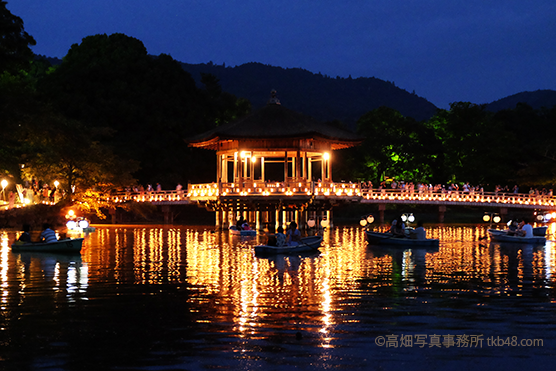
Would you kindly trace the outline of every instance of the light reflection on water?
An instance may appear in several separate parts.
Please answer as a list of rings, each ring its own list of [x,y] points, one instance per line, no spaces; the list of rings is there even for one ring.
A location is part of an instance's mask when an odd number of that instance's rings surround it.
[[[86,238],[81,256],[10,252],[9,246],[17,234],[2,231],[0,256],[1,320],[0,342],[7,353],[0,361],[38,369],[42,362],[55,362],[59,369],[83,369],[82,361],[91,356],[85,341],[88,337],[97,340],[97,363],[109,367],[140,367],[154,369],[168,364],[189,369],[212,367],[287,369],[291,366],[313,368],[336,365],[348,368],[363,368],[378,360],[383,369],[404,368],[396,362],[413,362],[423,354],[416,349],[395,350],[378,347],[374,342],[377,336],[402,333],[422,334],[471,331],[489,336],[527,336],[545,339],[545,347],[534,350],[544,358],[555,352],[554,336],[540,330],[554,323],[556,251],[552,240],[541,246],[490,243],[484,226],[444,226],[429,229],[429,237],[441,239],[440,247],[435,249],[384,248],[366,245],[363,229],[356,227],[341,227],[325,232],[320,253],[303,256],[257,257],[251,246],[266,240],[264,236],[245,239],[199,227],[120,226],[99,228]],[[32,364],[20,347],[30,339],[38,352]],[[484,355],[478,349],[473,353],[457,354],[461,363]],[[454,349],[447,349],[440,358],[445,363],[454,354]],[[530,366],[532,361],[523,350],[517,353]],[[555,235],[555,224],[549,228],[549,235]],[[531,314],[535,310],[536,319],[525,321]]]

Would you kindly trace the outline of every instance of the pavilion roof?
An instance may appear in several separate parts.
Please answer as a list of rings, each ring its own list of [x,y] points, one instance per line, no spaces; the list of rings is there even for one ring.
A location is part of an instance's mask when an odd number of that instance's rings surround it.
[[[312,138],[332,142],[332,149],[348,148],[360,144],[363,139],[354,133],[341,128],[320,122],[309,116],[293,111],[278,104],[271,102],[264,107],[238,120],[223,125],[206,132],[190,138],[186,140],[190,146],[211,149],[216,149],[218,141],[237,140],[249,140],[258,139],[262,140],[292,138],[308,139]]]

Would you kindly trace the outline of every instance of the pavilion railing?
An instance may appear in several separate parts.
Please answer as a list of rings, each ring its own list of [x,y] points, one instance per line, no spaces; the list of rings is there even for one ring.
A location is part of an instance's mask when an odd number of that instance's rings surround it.
[[[271,196],[275,195],[286,196],[304,195],[317,196],[335,196],[340,197],[344,196],[348,197],[361,196],[361,189],[360,184],[332,182],[317,182],[297,181],[277,182],[245,181],[247,182],[223,183],[193,184],[189,186],[187,195],[192,198],[222,196]]]

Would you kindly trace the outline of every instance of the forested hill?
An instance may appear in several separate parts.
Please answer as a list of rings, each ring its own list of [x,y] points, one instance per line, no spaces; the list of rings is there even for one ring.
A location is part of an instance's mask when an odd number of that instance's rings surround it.
[[[506,109],[514,109],[518,103],[526,103],[534,109],[539,109],[543,107],[550,108],[556,105],[556,91],[552,90],[539,90],[530,92],[532,91],[521,92],[498,100],[491,103],[486,106],[486,109],[490,111],[495,112]]]
[[[254,110],[262,107],[268,100],[271,90],[275,89],[282,104],[293,110],[306,114],[322,121],[340,120],[350,128],[354,128],[356,120],[365,113],[381,106],[387,106],[397,110],[405,116],[421,120],[427,120],[435,114],[437,109],[430,101],[397,87],[393,83],[374,78],[334,78],[297,68],[285,68],[266,65],[259,63],[249,63],[234,67],[227,67],[210,63],[206,64],[192,64],[182,63],[183,68],[199,83],[202,73],[210,73],[218,78],[223,90],[250,101]]]

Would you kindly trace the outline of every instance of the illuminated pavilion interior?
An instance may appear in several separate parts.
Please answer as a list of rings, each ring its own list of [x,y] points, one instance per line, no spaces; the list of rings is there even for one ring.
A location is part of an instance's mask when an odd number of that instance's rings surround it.
[[[217,226],[225,226],[225,222],[234,220],[240,213],[249,220],[256,223],[258,228],[262,227],[261,223],[277,225],[295,220],[301,227],[303,219],[324,219],[323,212],[327,212],[329,222],[331,207],[339,202],[349,201],[349,197],[338,197],[337,192],[322,192],[321,197],[315,197],[315,187],[335,190],[338,185],[332,182],[332,151],[351,147],[360,144],[362,140],[353,133],[334,126],[328,125],[284,107],[273,94],[265,107],[241,119],[221,126],[192,138],[188,142],[189,146],[216,151],[217,163],[216,183],[204,185],[190,185],[188,191],[190,199],[195,200],[209,209],[217,212]],[[204,189],[210,189],[210,193],[200,193]]]

